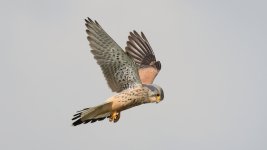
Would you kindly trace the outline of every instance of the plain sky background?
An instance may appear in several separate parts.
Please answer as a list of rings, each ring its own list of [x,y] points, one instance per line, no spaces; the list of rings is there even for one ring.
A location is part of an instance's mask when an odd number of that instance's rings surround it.
[[[0,150],[50,150],[123,149],[132,150],[136,149],[145,150],[177,149],[186,150],[267,150],[267,144],[267,15],[267,1],[251,0],[153,0],[149,1],[139,0],[75,0],[45,0],[41,1],[33,0],[1,0],[0,5],[1,26],[0,31],[0,116],[1,120],[0,129]],[[157,57],[162,63],[162,69],[155,82],[163,87],[165,94],[165,100],[158,104],[147,104],[123,112],[120,121],[115,124],[104,121],[75,127],[71,126],[72,115],[79,109],[100,104],[113,94],[107,85],[100,69],[89,50],[84,23],[86,16],[98,21],[101,25],[123,49],[126,45],[126,41],[130,30],[144,31]]]

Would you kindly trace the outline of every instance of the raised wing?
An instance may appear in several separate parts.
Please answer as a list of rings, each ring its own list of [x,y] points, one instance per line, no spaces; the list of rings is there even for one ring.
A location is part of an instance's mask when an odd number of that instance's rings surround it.
[[[160,61],[156,61],[156,59],[153,50],[150,45],[147,39],[143,33],[144,32],[141,32],[141,36],[135,31],[131,32],[128,38],[126,49],[126,53],[139,65],[139,70],[138,70],[141,81],[144,84],[152,84],[159,71],[161,70],[161,65]]]
[[[88,39],[89,42],[92,49],[91,51],[100,66],[109,86],[112,90],[114,92],[119,92],[125,89],[133,87],[137,85],[141,84],[141,82],[138,73],[137,67],[133,60],[126,54],[123,50],[103,29],[98,23],[97,21],[93,21],[89,18],[85,19],[86,23],[87,30],[86,31],[88,35],[87,39]]]

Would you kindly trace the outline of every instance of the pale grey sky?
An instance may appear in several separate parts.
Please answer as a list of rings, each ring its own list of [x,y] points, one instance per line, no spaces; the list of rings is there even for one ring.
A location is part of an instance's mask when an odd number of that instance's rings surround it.
[[[216,0],[167,0],[163,1],[123,0],[104,1],[100,0],[48,0],[44,1],[28,0],[21,1],[17,0],[9,1],[2,0],[0,6],[1,26],[0,33],[0,84],[0,115],[1,119],[0,132],[0,149],[7,150],[21,149],[34,150],[58,149],[62,150],[97,149],[135,149],[146,150],[150,149],[213,150],[267,150],[267,93],[267,31],[266,27],[267,19],[266,1]],[[149,104],[134,108],[123,112],[120,121],[115,124],[104,121],[76,127],[71,127],[71,117],[79,109],[100,104],[113,94],[108,87],[100,69],[93,58],[86,37],[84,20],[87,16],[98,21],[101,25],[121,47],[125,47],[128,34],[134,29],[145,33],[158,58],[162,63],[162,69],[155,82],[163,87],[165,92],[165,100],[158,104]]]

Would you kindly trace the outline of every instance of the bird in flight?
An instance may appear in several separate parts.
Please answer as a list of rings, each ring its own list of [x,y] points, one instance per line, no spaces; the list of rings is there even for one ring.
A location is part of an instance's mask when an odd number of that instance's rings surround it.
[[[136,31],[130,32],[125,50],[125,51],[107,34],[97,21],[93,21],[88,17],[85,21],[87,36],[92,53],[97,62],[100,66],[109,86],[113,92],[117,92],[117,94],[109,98],[102,104],[97,106],[86,108],[77,112],[72,119],[74,121],[72,125],[75,126],[82,124],[91,123],[109,118],[109,122],[117,122],[120,118],[121,112],[132,107],[147,103],[158,103],[164,99],[164,93],[161,87],[152,83],[161,69],[161,62],[156,60],[154,53],[147,39],[143,33],[139,34]]]

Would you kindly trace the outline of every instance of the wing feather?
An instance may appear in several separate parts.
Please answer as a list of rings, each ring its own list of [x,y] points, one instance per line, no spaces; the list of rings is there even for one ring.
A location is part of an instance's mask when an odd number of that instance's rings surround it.
[[[133,87],[137,85],[141,84],[138,72],[137,66],[135,63],[123,50],[104,30],[99,24],[99,23],[88,18],[89,19],[85,19],[87,29],[86,31],[88,40],[90,44],[89,44],[92,49],[91,51],[98,64],[99,64],[106,79],[110,88],[115,92],[119,92],[125,89]]]
[[[139,67],[139,70],[138,70],[141,81],[144,84],[152,84],[159,71],[161,70],[161,65],[160,61],[157,61],[152,48],[149,43],[146,37],[142,31],[140,36],[136,31],[132,31],[134,32],[130,32],[130,34],[128,37],[127,45],[125,49],[126,49],[126,53],[134,60]]]

